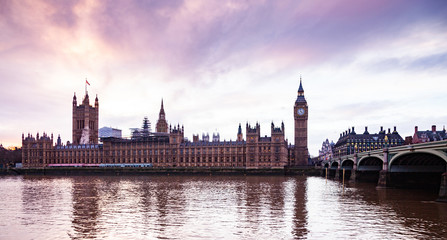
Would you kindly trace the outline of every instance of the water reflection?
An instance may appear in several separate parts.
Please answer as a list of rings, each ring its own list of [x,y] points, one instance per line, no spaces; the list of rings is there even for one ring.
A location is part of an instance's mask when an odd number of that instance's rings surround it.
[[[67,238],[67,232],[65,226],[60,225],[61,222],[66,222],[70,216],[69,208],[65,205],[71,206],[71,198],[70,193],[71,185],[71,180],[58,181],[57,179],[51,177],[33,176],[23,176],[20,187],[22,204],[21,212],[15,213],[19,219],[9,216],[8,220],[12,220],[18,226],[26,226],[26,228],[22,228],[19,232],[14,234],[14,239],[56,239]],[[46,237],[39,234],[41,232],[50,232],[54,230],[54,234]]]
[[[156,218],[154,224],[154,229],[156,232],[156,237],[159,238],[167,234],[171,231],[175,231],[176,228],[179,228],[185,224],[185,212],[186,205],[182,184],[178,177],[172,177],[175,179],[167,179],[155,182],[154,195],[155,193],[155,214]]]
[[[276,236],[285,234],[283,233],[286,215],[285,212],[285,201],[286,185],[287,179],[283,177],[276,177],[272,178],[266,177],[251,177],[247,178],[235,178],[230,181],[231,184],[235,185],[234,190],[236,198],[237,212],[236,226],[238,230],[233,236],[247,238],[256,235],[261,236],[276,235]]]
[[[97,220],[100,213],[100,208],[99,203],[100,197],[97,188],[98,183],[97,183],[96,179],[90,177],[80,178],[78,177],[73,180],[72,196],[73,208],[73,217],[72,221],[74,233],[73,235],[69,234],[73,239],[79,239],[96,238],[98,231],[98,226]]]
[[[161,238],[178,239],[250,239],[255,238],[278,239],[344,239],[348,238],[399,239],[444,238],[447,234],[447,204],[435,203],[436,193],[414,190],[402,190],[396,189],[376,190],[374,184],[349,183],[344,187],[337,181],[326,181],[322,178],[313,177],[255,176],[139,176],[87,177],[77,176],[75,177],[17,177],[0,178],[0,191],[5,194],[0,196],[3,204],[0,208],[0,239],[157,239]],[[21,191],[10,191],[17,188]]]
[[[351,183],[346,186],[344,192],[340,182],[330,181],[322,186],[320,178],[307,178],[308,183],[313,186],[308,189],[308,202],[312,202],[308,215],[311,223],[308,227],[311,238],[327,238],[329,235],[334,238],[406,239],[437,238],[442,238],[446,236],[446,222],[441,220],[446,217],[445,204],[433,202],[436,194],[422,190],[387,189],[377,190],[374,184]],[[317,186],[321,186],[325,188],[317,190]],[[323,208],[318,208],[314,205],[319,205]]]
[[[293,232],[294,237],[298,239],[304,239],[307,234],[307,218],[308,214],[307,205],[310,204],[314,204],[311,202],[309,203],[306,195],[307,189],[307,181],[299,179],[302,181],[295,181],[295,186],[294,190],[295,202],[294,217],[293,221],[294,225]]]

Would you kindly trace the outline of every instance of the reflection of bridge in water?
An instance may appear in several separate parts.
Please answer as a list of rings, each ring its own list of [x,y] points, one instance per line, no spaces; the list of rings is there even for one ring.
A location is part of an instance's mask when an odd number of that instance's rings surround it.
[[[393,147],[352,154],[336,158],[323,162],[323,177],[327,172],[328,177],[343,179],[343,175],[346,180],[353,180],[378,181],[378,187],[431,187],[439,189],[440,201],[447,201],[447,141],[438,141],[418,144]]]

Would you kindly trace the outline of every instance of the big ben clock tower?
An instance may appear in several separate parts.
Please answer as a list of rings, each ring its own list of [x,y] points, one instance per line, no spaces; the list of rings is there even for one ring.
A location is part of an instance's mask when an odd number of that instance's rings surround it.
[[[308,159],[307,136],[307,130],[308,110],[308,106],[304,96],[304,90],[302,86],[301,77],[300,78],[300,83],[298,91],[298,95],[294,107],[295,132],[295,161],[294,165],[308,165]]]

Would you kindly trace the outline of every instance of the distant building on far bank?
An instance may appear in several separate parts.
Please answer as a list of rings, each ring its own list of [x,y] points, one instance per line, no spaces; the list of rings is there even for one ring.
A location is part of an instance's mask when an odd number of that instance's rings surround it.
[[[318,162],[319,161],[329,160],[332,159],[334,154],[333,149],[335,144],[332,140],[330,143],[328,139],[327,139],[323,142],[321,150],[319,150]]]
[[[381,126],[380,132],[375,134],[370,134],[366,126],[363,134],[357,134],[352,126],[352,130],[350,129],[340,134],[340,138],[334,146],[334,157],[338,157],[377,149],[381,149],[385,147],[392,147],[397,146],[404,145],[404,141],[397,131],[395,126],[392,133],[389,128],[387,133]]]
[[[103,127],[99,129],[99,138],[109,138],[107,137],[121,138],[122,136],[122,130],[110,127]]]
[[[432,125],[432,128],[430,132],[430,130],[422,131],[418,131],[418,126],[415,126],[415,131],[413,136],[412,141],[413,144],[429,142],[436,141],[446,140],[447,136],[445,126],[444,127],[442,131],[437,131],[436,129],[436,125]]]

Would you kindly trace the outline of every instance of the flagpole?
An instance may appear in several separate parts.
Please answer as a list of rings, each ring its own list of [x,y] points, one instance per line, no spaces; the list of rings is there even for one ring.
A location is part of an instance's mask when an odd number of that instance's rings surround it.
[[[85,86],[85,92],[87,95],[87,79],[86,77]]]

